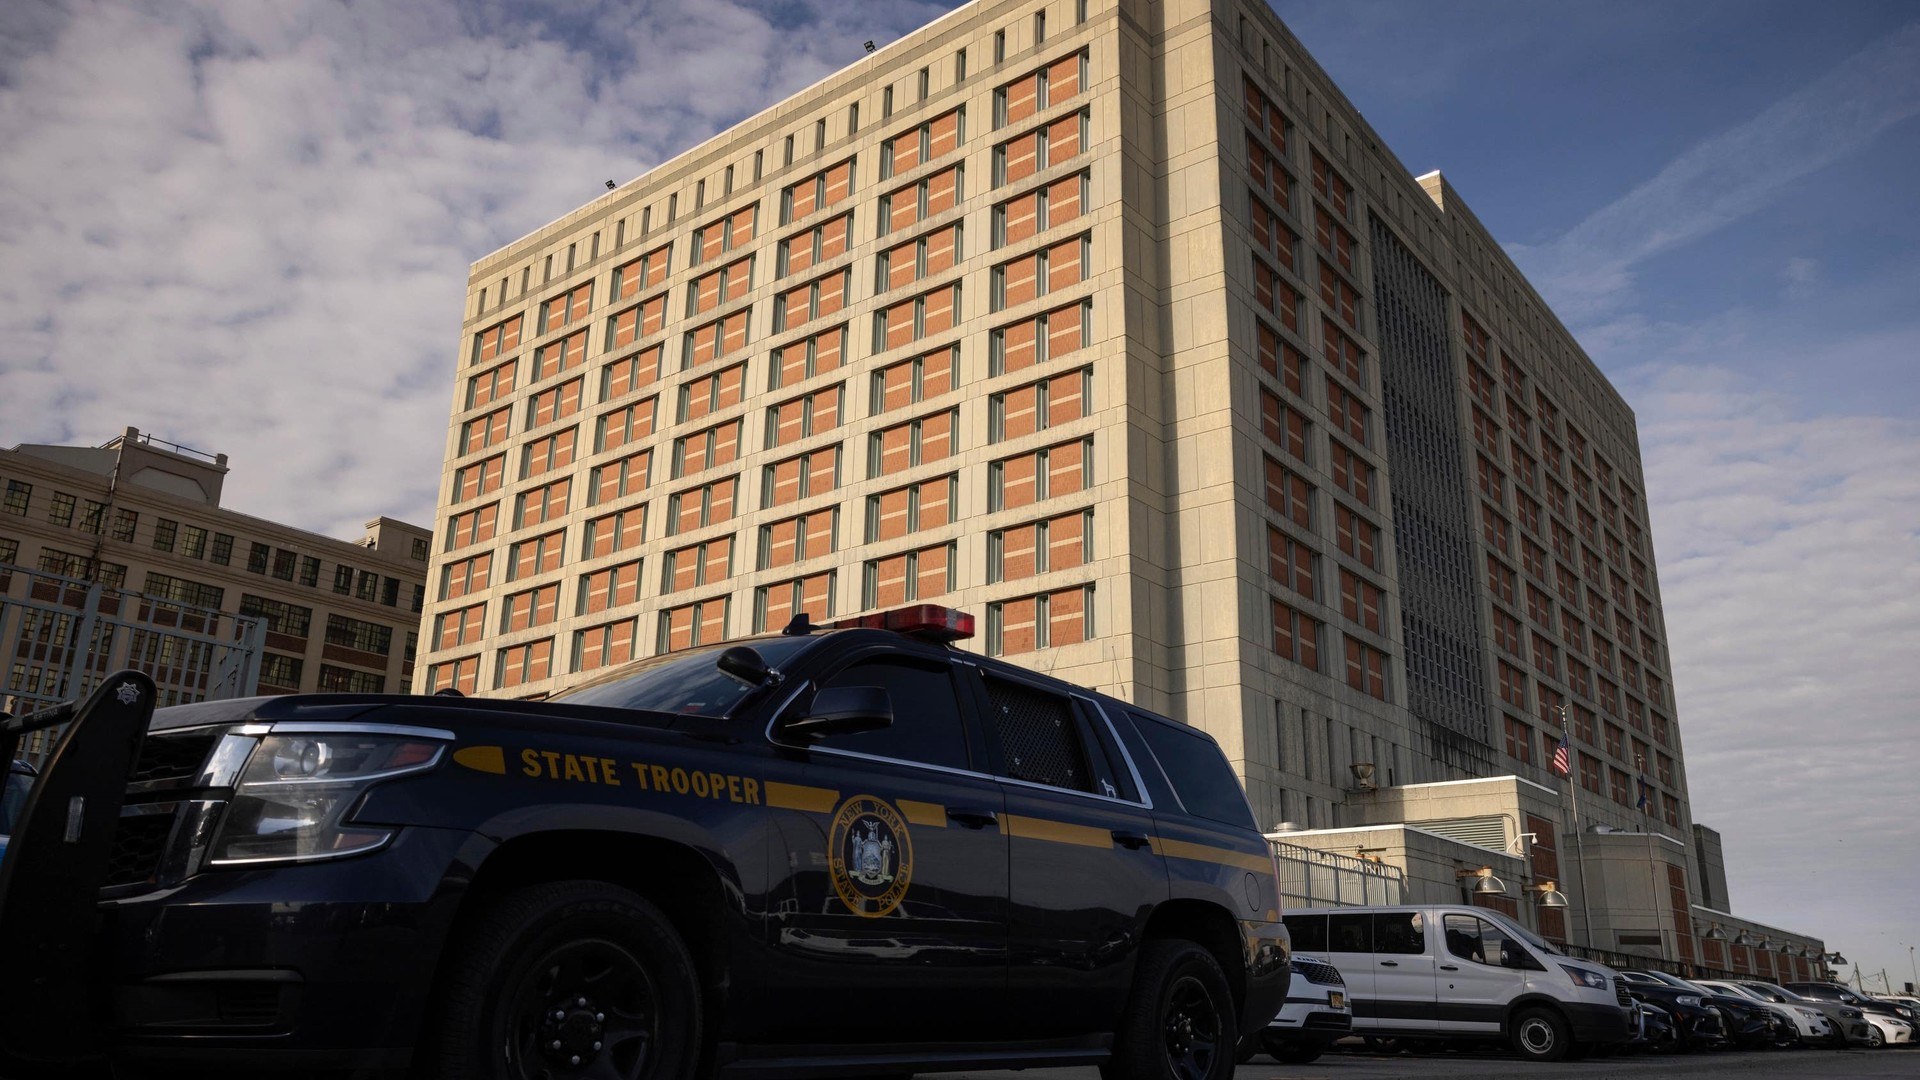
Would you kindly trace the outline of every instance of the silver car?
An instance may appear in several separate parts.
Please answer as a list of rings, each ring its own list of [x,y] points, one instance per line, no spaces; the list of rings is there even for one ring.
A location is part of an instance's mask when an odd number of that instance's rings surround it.
[[[1831,1043],[1833,1037],[1833,1021],[1811,1005],[1772,1001],[1757,991],[1737,982],[1729,981],[1695,979],[1695,983],[1724,994],[1751,999],[1792,1023],[1803,1045]]]

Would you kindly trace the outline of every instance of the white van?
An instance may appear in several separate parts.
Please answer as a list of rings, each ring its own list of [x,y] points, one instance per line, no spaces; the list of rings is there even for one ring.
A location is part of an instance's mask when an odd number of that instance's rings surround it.
[[[1590,1045],[1627,1041],[1629,997],[1613,972],[1601,964],[1570,958],[1499,912],[1460,904],[1345,908],[1287,913],[1285,920],[1297,952],[1327,956],[1344,977],[1353,1011],[1353,1034],[1383,1037],[1506,1040],[1524,1057],[1545,1062],[1581,1056]]]

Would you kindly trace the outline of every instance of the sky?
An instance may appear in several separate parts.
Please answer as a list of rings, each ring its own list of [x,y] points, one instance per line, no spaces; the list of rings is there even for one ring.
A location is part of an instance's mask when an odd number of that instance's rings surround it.
[[[1277,0],[1275,9],[1414,173],[1440,168],[1636,410],[1695,818],[1724,833],[1733,908],[1748,918],[1824,936],[1864,969],[1908,980],[1920,879],[1920,428],[1920,10],[1905,2],[1393,0]],[[863,40],[888,41],[944,11],[944,3],[698,0],[407,0],[7,0],[0,21],[0,422],[0,442],[100,443],[128,425],[232,460],[226,505],[347,538],[379,513],[430,524],[445,438],[469,263],[859,57]]]

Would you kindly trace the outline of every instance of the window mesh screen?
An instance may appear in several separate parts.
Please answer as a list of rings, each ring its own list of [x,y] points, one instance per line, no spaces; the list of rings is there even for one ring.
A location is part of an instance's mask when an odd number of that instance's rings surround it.
[[[1015,779],[1076,790],[1091,791],[1090,776],[1068,700],[1060,696],[991,678],[986,681],[997,736],[1006,758],[1007,775]]]

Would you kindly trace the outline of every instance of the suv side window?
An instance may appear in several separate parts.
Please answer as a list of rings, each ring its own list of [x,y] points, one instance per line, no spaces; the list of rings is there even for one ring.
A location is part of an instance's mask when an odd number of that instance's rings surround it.
[[[1443,918],[1444,935],[1448,952],[1455,957],[1485,966],[1506,967],[1522,966],[1517,959],[1525,954],[1505,933],[1486,920],[1469,915],[1449,914]]]
[[[1288,914],[1283,919],[1291,937],[1293,949],[1297,952],[1325,952],[1328,948],[1328,916],[1324,914],[1308,914],[1296,915]]]
[[[1156,721],[1135,713],[1135,725],[1159,762],[1187,813],[1233,826],[1258,830],[1242,791],[1241,784],[1215,743],[1201,733]]]
[[[1390,912],[1373,914],[1373,952],[1397,954],[1420,954],[1425,952],[1424,919],[1420,912]]]
[[[1344,914],[1336,913],[1328,916],[1328,951],[1348,953],[1372,953],[1372,921],[1370,915],[1363,913]]]
[[[988,726],[1000,745],[1005,774],[1009,778],[1082,792],[1093,792],[1092,776],[1070,698],[986,673],[983,678],[990,707]]]
[[[972,769],[967,746],[968,738],[950,665],[944,661],[896,656],[885,656],[858,661],[822,681],[821,687],[879,687],[887,691],[894,711],[894,723],[887,728],[833,737],[822,742],[823,747],[960,769]]]

